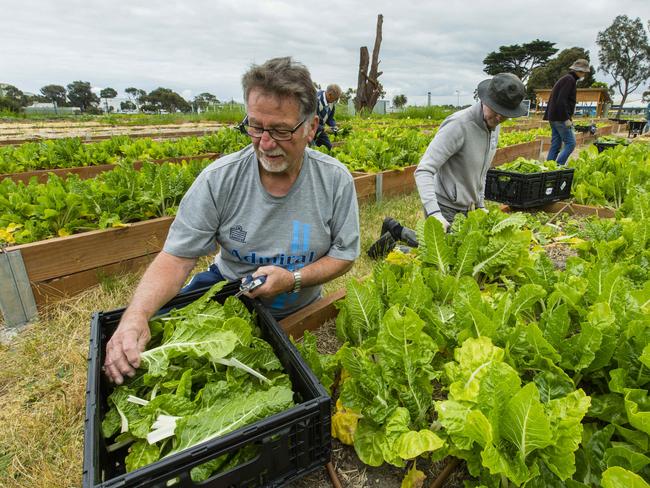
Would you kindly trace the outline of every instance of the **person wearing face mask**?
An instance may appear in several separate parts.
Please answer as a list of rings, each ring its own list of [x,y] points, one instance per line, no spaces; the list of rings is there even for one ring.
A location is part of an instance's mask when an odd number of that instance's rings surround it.
[[[145,272],[116,331],[108,343],[104,370],[110,381],[121,384],[126,376],[133,376],[140,362],[140,355],[150,338],[148,321],[158,309],[176,295],[200,257],[219,251],[209,270],[196,274],[183,291],[200,289],[223,280],[236,281],[248,275],[265,276],[267,281],[246,296],[259,298],[276,318],[282,318],[317,300],[321,293],[321,285],[347,272],[359,254],[359,219],[354,181],[348,169],[336,159],[308,147],[315,135],[318,125],[316,92],[309,72],[305,66],[286,57],[272,59],[261,65],[253,65],[241,80],[248,114],[241,127],[251,138],[251,144],[242,150],[219,158],[201,172],[183,198],[163,248]]]
[[[479,101],[474,105],[450,115],[443,121],[416,168],[415,179],[426,217],[433,216],[441,222],[446,231],[457,214],[476,209],[485,209],[484,202],[485,180],[497,148],[500,123],[509,118],[519,117],[528,114],[528,105],[522,102],[526,93],[525,86],[518,77],[510,73],[501,73],[479,83],[477,91]],[[417,245],[415,232],[401,225],[388,216],[384,221],[379,239],[369,248],[368,255],[372,258],[378,258],[386,254],[400,241],[412,246]]]
[[[552,89],[543,119],[548,120],[552,131],[551,145],[546,160],[554,160],[560,165],[565,165],[569,157],[575,148],[576,144],[572,118],[574,114],[576,104],[577,82],[590,72],[589,62],[585,59],[577,59],[570,67],[568,73],[557,81]]]

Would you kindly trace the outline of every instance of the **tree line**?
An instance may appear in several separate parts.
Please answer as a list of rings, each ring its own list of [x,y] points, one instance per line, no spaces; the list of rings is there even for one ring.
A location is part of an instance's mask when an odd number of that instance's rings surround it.
[[[13,85],[4,85],[0,92],[0,110],[7,110],[16,112],[36,102],[45,102],[52,103],[59,107],[78,107],[82,113],[97,114],[103,110],[107,113],[113,111],[113,106],[109,106],[109,100],[114,99],[118,93],[114,88],[106,87],[100,91],[99,96],[92,91],[90,82],[84,81],[74,81],[66,86],[51,84],[42,87],[39,94],[28,95]],[[136,110],[151,113],[170,112],[189,112],[193,110],[205,110],[208,106],[220,102],[215,95],[205,92],[198,95],[190,102],[186,101],[180,94],[168,88],[159,87],[149,92],[135,87],[129,87],[124,90],[127,95],[128,99],[120,103],[120,110],[125,111]]]
[[[611,76],[613,80],[611,86],[596,80],[594,67],[578,84],[578,88],[595,87],[607,87],[611,96],[617,91],[621,98],[619,112],[630,94],[641,88],[650,77],[650,46],[644,25],[640,18],[631,19],[625,15],[618,15],[612,24],[597,35],[596,42],[599,48],[598,58],[600,71]],[[590,60],[590,52],[580,47],[572,47],[558,52],[553,42],[536,39],[528,43],[500,46],[498,50],[489,53],[483,61],[486,74],[493,75],[502,72],[509,72],[518,76],[527,86],[529,99],[535,100],[535,89],[551,88],[557,80],[567,72],[569,66],[579,58]],[[644,93],[644,98],[650,98],[650,87]]]

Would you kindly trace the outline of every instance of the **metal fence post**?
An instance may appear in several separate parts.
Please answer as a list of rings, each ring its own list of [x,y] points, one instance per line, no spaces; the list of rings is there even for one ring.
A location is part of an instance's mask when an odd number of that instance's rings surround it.
[[[380,202],[382,201],[383,189],[383,173],[378,173],[375,178],[376,188],[376,202]]]
[[[28,323],[34,320],[38,317],[38,313],[34,297],[20,250],[6,251],[0,248],[0,310],[3,315],[5,323],[8,327],[19,327]]]

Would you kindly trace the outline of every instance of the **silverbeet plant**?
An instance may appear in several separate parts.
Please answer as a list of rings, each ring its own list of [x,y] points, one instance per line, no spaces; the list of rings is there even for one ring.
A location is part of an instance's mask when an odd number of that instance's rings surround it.
[[[129,446],[125,462],[127,471],[134,470],[202,443],[219,437],[293,406],[293,393],[291,384],[271,346],[260,337],[251,314],[238,299],[229,296],[223,305],[211,299],[223,286],[221,282],[198,300],[187,306],[155,319],[150,323],[153,338],[149,349],[142,353],[142,365],[137,374],[123,385],[115,388],[108,398],[109,409],[102,423],[102,431],[105,439],[113,439],[109,451]],[[237,465],[256,454],[251,448],[244,448],[233,454],[225,454],[192,470],[193,481],[203,481],[214,473]]]
[[[531,235],[522,216],[476,211],[454,223],[453,233],[445,234],[436,219],[429,219],[419,227],[420,247],[411,254],[391,253],[363,283],[351,280],[337,318],[337,336],[345,344],[334,356],[319,356],[311,339],[302,344],[308,361],[339,397],[332,421],[333,436],[354,447],[361,461],[374,466],[384,463],[410,467],[404,486],[425,473],[416,472],[415,462],[419,456],[439,460],[447,455],[463,459],[474,480],[466,485],[505,488],[649,486],[643,479],[650,479],[650,278],[648,271],[650,240],[650,201],[638,194],[626,218],[608,223],[592,223],[585,231],[591,239],[576,243],[580,255],[568,259],[564,271],[557,270],[542,251],[531,252]]]

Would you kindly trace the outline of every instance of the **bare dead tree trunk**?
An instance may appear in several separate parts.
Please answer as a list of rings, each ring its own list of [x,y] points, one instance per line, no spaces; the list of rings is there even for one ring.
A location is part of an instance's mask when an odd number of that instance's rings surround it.
[[[382,39],[382,33],[383,15],[379,14],[377,20],[376,34],[371,63],[368,50],[365,46],[360,48],[360,57],[358,83],[356,96],[354,100],[355,107],[357,111],[364,109],[364,108],[372,110],[378,99],[383,89],[377,78],[383,73],[378,71],[379,63],[379,52]]]

